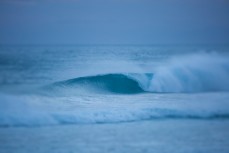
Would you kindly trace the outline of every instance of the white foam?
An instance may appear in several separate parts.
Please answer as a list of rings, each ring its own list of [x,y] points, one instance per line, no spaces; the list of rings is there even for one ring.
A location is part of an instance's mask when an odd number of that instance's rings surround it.
[[[214,53],[197,53],[199,54],[194,54],[182,56],[175,57],[157,69],[154,76],[148,89],[149,91],[158,92],[192,92],[215,91],[229,91],[229,62],[228,58],[218,54]]]
[[[176,94],[151,94],[129,95],[103,95],[75,97],[68,96],[66,97],[54,97],[32,96],[0,95],[0,126],[44,126],[51,125],[74,124],[79,124],[112,123],[134,121],[161,119],[180,118],[193,119],[191,118],[208,119],[229,118],[229,105],[228,101],[229,96],[228,93],[210,94],[200,94],[194,95],[184,94],[180,95]]]

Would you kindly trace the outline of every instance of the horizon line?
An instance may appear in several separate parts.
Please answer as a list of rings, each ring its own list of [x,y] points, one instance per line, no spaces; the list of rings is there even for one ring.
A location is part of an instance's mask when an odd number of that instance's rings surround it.
[[[140,44],[134,43],[27,43],[29,44],[21,43],[0,43],[0,46],[153,46],[170,45],[174,46],[175,45],[229,45],[229,41],[228,43],[138,43]]]

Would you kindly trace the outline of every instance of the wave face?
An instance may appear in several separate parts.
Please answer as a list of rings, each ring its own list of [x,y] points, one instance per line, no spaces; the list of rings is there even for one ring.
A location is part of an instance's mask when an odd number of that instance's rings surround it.
[[[106,74],[102,75],[90,76],[85,77],[81,77],[64,81],[54,83],[52,86],[55,87],[69,87],[73,88],[90,89],[99,92],[103,91],[108,92],[116,93],[129,94],[139,93],[144,92],[139,83],[138,80],[133,79],[127,74]],[[138,74],[132,74],[133,76]]]
[[[161,93],[185,93],[206,92],[229,91],[229,61],[225,58],[216,54],[212,53],[198,53],[200,54],[189,55],[178,57],[171,60],[164,65],[157,68],[154,73],[129,73],[107,74],[103,74],[92,76],[86,76],[59,82],[52,84],[52,88],[61,87],[66,88],[73,88],[78,90],[90,90],[94,92],[106,92],[124,94],[133,94],[146,92]]]

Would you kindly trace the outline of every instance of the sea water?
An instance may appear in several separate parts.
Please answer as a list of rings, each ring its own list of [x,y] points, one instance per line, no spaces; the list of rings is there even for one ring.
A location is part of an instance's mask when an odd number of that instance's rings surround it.
[[[229,51],[229,46],[225,45],[96,45],[60,46],[46,45],[8,46],[4,45],[0,47],[0,139],[1,143],[0,148],[1,152],[51,152],[53,147],[55,152],[172,152],[229,152],[229,138]],[[34,143],[37,139],[41,139],[45,142],[38,140],[38,144]],[[40,138],[40,133],[45,138]],[[199,143],[204,144],[200,148]],[[121,139],[126,141],[121,143]]]

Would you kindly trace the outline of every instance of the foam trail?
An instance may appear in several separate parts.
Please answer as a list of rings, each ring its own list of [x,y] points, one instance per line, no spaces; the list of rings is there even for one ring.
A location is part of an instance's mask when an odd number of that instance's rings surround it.
[[[85,97],[57,97],[23,96],[16,96],[0,94],[0,127],[17,126],[47,126],[54,125],[77,124],[86,124],[109,123],[114,123],[136,121],[162,119],[229,119],[228,101],[227,103],[228,94],[223,94],[217,95],[200,95],[185,97],[189,95],[186,95],[175,96],[176,98],[168,101],[168,99],[173,99],[173,94],[164,94],[162,98],[157,98],[156,94],[153,98],[151,94],[130,96],[117,95],[115,96],[111,95],[107,96],[102,95],[98,97],[91,96]],[[186,97],[191,101],[185,102]]]

